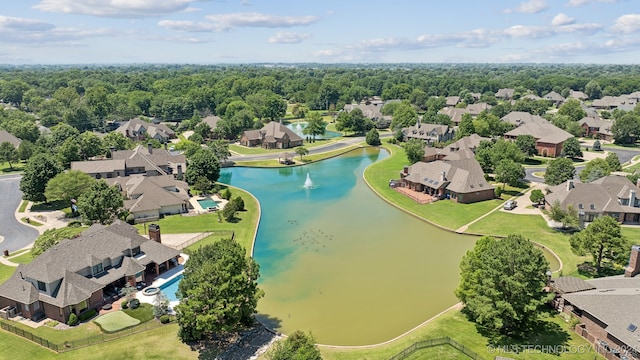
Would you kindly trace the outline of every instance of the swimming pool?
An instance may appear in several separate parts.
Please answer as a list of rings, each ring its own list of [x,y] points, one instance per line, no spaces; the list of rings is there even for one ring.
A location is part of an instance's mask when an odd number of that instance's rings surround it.
[[[212,208],[217,206],[222,202],[218,201],[214,201],[214,200],[210,198],[205,198],[207,199],[197,200],[197,201],[203,209],[204,209]]]
[[[184,275],[180,274],[169,281],[165,283],[160,286],[161,291],[166,295],[170,302],[176,301],[180,301],[179,300],[176,295],[176,293],[178,290],[178,285],[183,276]]]

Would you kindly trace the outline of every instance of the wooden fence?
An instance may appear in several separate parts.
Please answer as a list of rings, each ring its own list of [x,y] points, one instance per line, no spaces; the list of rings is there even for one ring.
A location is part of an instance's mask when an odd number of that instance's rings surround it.
[[[461,352],[467,356],[471,359],[477,360],[481,360],[485,359],[481,357],[476,353],[472,351],[467,347],[457,342],[449,337],[439,338],[433,339],[417,342],[411,345],[403,350],[399,353],[392,357],[390,360],[400,360],[405,359],[417,351],[427,348],[431,347],[447,345],[451,346],[457,350]]]

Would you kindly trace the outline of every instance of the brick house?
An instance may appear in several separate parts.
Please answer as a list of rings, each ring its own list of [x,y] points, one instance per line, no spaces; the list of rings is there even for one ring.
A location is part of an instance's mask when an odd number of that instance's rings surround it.
[[[279,122],[271,121],[259,130],[248,130],[243,132],[240,141],[241,145],[250,147],[259,146],[269,149],[280,149],[291,148],[303,145],[303,138]]]
[[[534,137],[536,141],[536,149],[539,155],[550,157],[556,157],[561,155],[563,143],[573,135],[547,122],[527,122],[505,133],[504,136],[506,139],[515,140],[520,135],[530,135]]]
[[[587,116],[581,119],[579,123],[582,129],[582,137],[591,137],[597,139],[611,141],[613,140],[613,134],[611,130],[613,122],[599,118]]]

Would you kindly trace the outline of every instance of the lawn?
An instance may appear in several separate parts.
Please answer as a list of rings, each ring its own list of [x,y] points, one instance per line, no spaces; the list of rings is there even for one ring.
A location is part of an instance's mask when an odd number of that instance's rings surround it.
[[[226,236],[218,235],[211,235],[185,248],[187,254],[191,253],[201,247],[207,245],[212,244],[220,240]]]
[[[153,305],[146,303],[141,303],[140,306],[135,309],[130,308],[123,310],[124,313],[133,318],[138,320],[141,324],[149,321],[154,318],[153,311]]]
[[[379,359],[388,359],[414,343],[420,341],[449,336],[454,340],[485,359],[492,359],[497,355],[518,359],[577,359],[585,359],[585,354],[562,353],[560,356],[551,354],[531,353],[492,353],[487,339],[479,334],[474,324],[467,320],[465,316],[458,310],[451,310],[424,326],[406,336],[385,345],[371,348],[357,349],[349,349],[321,348],[322,355],[324,360]],[[568,330],[569,325],[559,317],[553,317],[545,320],[545,336],[533,335],[533,338],[520,342],[521,345],[563,345],[576,348],[590,348],[586,341],[573,332]],[[447,346],[440,346],[414,353],[412,359],[432,358],[453,359],[464,359],[464,357],[459,357],[460,353],[452,348],[447,349]],[[589,358],[594,359],[595,353],[591,352]]]
[[[68,330],[59,330],[46,326],[42,326],[37,328],[33,328],[23,324],[10,321],[1,320],[18,328],[29,332],[39,337],[46,339],[50,342],[56,344],[62,344],[66,341],[71,341],[85,339],[85,338],[102,334],[98,326],[92,322],[83,323]],[[4,333],[4,331],[0,331],[0,333]]]
[[[295,150],[293,148],[289,149],[267,149],[260,147],[248,147],[240,145],[234,144],[229,144],[229,150],[235,153],[246,155],[270,154],[276,154],[284,152],[292,152]],[[304,142],[302,146],[308,149],[336,142],[336,140],[341,138],[337,138],[329,139],[318,139],[314,142]]]
[[[248,250],[251,248],[254,238],[255,231],[259,220],[259,205],[256,199],[247,192],[238,188],[231,187],[232,199],[240,195],[245,203],[245,211],[238,212],[236,216],[239,220],[236,222],[231,223],[224,221],[219,223],[217,213],[210,213],[193,216],[187,216],[175,215],[167,216],[155,222],[160,225],[161,231],[168,234],[183,233],[198,233],[216,230],[231,230],[235,232],[235,240]],[[144,225],[138,224],[136,226],[142,234]]]
[[[371,187],[385,199],[414,214],[438,225],[454,230],[472,221],[496,207],[501,205],[504,200],[494,200],[479,202],[471,204],[460,204],[450,201],[444,200],[429,204],[418,204],[413,200],[391,189],[388,185],[390,179],[398,179],[400,172],[404,166],[409,164],[403,149],[398,146],[392,144],[383,146],[391,151],[391,155],[385,160],[374,163],[365,170],[365,178]]]
[[[3,265],[5,264],[0,264],[0,283],[2,283],[8,279],[14,272],[16,268],[11,266]]]
[[[10,258],[9,260],[12,262],[20,264],[26,264],[30,263],[33,259],[33,258],[30,251],[28,251],[18,256]]]
[[[12,162],[10,167],[9,162],[0,162],[0,173],[5,173],[21,172],[26,164],[27,163],[19,162]]]
[[[114,311],[100,316],[93,321],[101,327],[104,332],[111,333],[116,332],[124,329],[132,327],[139,324],[141,321],[128,315],[122,311]]]
[[[21,212],[25,212],[27,205],[28,207],[29,201],[25,200],[24,199],[21,203],[20,208],[19,206],[18,212],[23,213]]]

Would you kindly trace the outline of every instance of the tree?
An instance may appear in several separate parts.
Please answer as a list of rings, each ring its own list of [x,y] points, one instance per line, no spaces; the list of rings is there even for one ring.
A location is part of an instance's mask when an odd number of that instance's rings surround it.
[[[636,138],[640,132],[640,118],[636,115],[631,113],[627,113],[616,119],[611,129],[616,144],[631,144],[635,142]]]
[[[585,86],[585,92],[589,98],[590,99],[600,99],[602,96],[602,90],[600,84],[595,80],[590,80]]]
[[[599,274],[604,260],[609,261],[614,264],[625,265],[628,258],[628,244],[626,239],[622,236],[620,224],[613,217],[605,215],[597,218],[583,230],[572,235],[570,239],[571,248],[575,254],[582,256],[588,254],[592,256],[597,271]]]
[[[356,108],[349,112],[341,112],[338,116],[336,120],[336,130],[340,131],[351,132],[355,134],[359,134],[363,133],[367,131],[373,127],[373,122],[369,119],[364,116],[361,109]]]
[[[530,194],[530,201],[534,204],[539,204],[543,201],[545,197],[541,189],[533,189]]]
[[[380,137],[378,131],[374,128],[367,132],[365,140],[367,144],[373,146],[377,146],[381,144],[380,139]]]
[[[506,182],[512,186],[517,186],[519,181],[524,178],[526,174],[524,168],[521,164],[517,163],[510,159],[503,159],[496,165],[495,172],[495,181],[503,183],[503,189],[505,188]]]
[[[579,141],[576,137],[571,137],[564,142],[562,146],[562,155],[566,157],[573,158],[581,158],[583,155],[580,145]]]
[[[518,148],[524,153],[526,157],[530,157],[537,154],[536,143],[535,138],[531,135],[520,135],[516,137],[515,142]]]
[[[51,247],[66,239],[71,239],[78,236],[80,231],[79,228],[64,227],[57,229],[48,229],[36,239],[31,250],[31,254],[33,258],[34,258],[41,254]]]
[[[303,158],[303,157],[309,153],[309,151],[306,147],[302,146],[299,146],[294,149],[294,150],[300,157],[301,162]]]
[[[264,116],[272,121],[275,121],[281,118],[286,114],[287,104],[285,100],[279,95],[275,94],[272,94],[266,98],[263,111]]]
[[[622,166],[621,166],[619,158],[617,154],[613,152],[609,152],[606,157],[605,160],[609,166],[610,171],[622,171]]]
[[[549,218],[554,221],[562,224],[562,229],[578,228],[580,224],[579,223],[578,212],[572,205],[568,205],[566,209],[563,209],[559,201],[557,199],[551,206],[549,210]]]
[[[10,169],[13,169],[12,162],[16,162],[19,159],[18,152],[12,143],[7,141],[0,143],[0,163],[7,162],[9,163]]]
[[[185,265],[183,277],[179,285],[177,295],[181,302],[175,307],[179,329],[179,337],[184,342],[202,339],[203,337],[214,333],[235,331],[242,326],[252,323],[257,303],[264,293],[256,284],[259,277],[259,266],[252,258],[247,256],[244,248],[232,239],[223,239],[212,244],[203,246],[194,251]]]
[[[25,140],[22,140],[17,150],[18,152],[18,156],[19,160],[24,161],[26,161],[30,159],[33,154],[35,150],[35,147],[33,143],[29,141]]]
[[[475,129],[473,123],[473,119],[471,115],[472,114],[465,113],[464,115],[463,113],[459,126],[458,131],[456,134],[458,138],[460,138],[471,135],[475,133]]]
[[[316,136],[324,134],[327,124],[322,118],[319,112],[314,112],[308,114],[306,118],[307,124],[303,130],[303,134],[307,135],[311,135],[313,141],[315,141]]]
[[[579,177],[581,181],[587,183],[608,175],[611,173],[611,168],[609,167],[609,163],[605,160],[600,158],[596,158],[588,162],[583,170],[579,173]]]
[[[599,140],[595,140],[593,144],[593,148],[592,146],[593,151],[599,151],[603,150],[601,148],[601,144]]]
[[[153,312],[155,317],[158,318],[168,313],[170,301],[164,293],[165,292],[159,291],[156,295],[154,302]]]
[[[92,157],[100,155],[104,155],[105,151],[104,144],[103,140],[98,136],[94,132],[85,132],[80,134],[78,143],[80,155],[82,159],[86,160]]]
[[[548,185],[557,185],[574,178],[576,170],[573,165],[573,161],[567,158],[556,158],[558,159],[551,160],[548,165],[544,174],[544,182]]]
[[[199,134],[202,139],[206,139],[210,138],[211,130],[211,129],[210,125],[205,122],[201,122],[195,126],[194,130],[194,134]],[[194,141],[193,139],[190,140]]]
[[[287,337],[286,339],[276,342],[273,348],[267,353],[267,358],[271,360],[321,360],[321,354],[318,348],[315,344],[315,339],[311,333],[307,334],[299,330],[296,330]]]
[[[104,180],[100,180],[93,183],[91,187],[80,196],[78,200],[78,208],[80,215],[84,222],[89,223],[99,222],[101,224],[111,224],[117,217],[123,213],[123,198],[117,185],[109,186]]]
[[[48,201],[62,200],[66,202],[71,206],[71,199],[78,199],[95,183],[95,179],[83,172],[78,170],[69,170],[69,171],[58,174],[47,183],[45,190],[45,196]]]
[[[461,274],[460,284],[456,291],[456,295],[465,305],[463,311],[469,319],[492,338],[503,336],[521,336],[527,334],[537,322],[540,309],[550,300],[551,295],[543,291],[547,281],[546,273],[549,269],[549,265],[542,252],[527,239],[519,235],[510,235],[506,238],[499,240],[489,237],[483,237],[476,243],[475,247],[464,256],[460,264]]]
[[[216,182],[220,174],[220,167],[218,159],[212,151],[207,149],[201,149],[188,159],[188,167],[185,173],[185,181],[191,185],[195,183],[200,176],[204,177],[213,183]]]
[[[231,155],[229,150],[229,146],[227,142],[223,140],[215,140],[208,143],[208,146],[218,159],[219,163],[225,163]]]
[[[47,182],[63,170],[52,156],[44,153],[39,153],[32,157],[27,163],[24,169],[23,175],[20,181],[20,189],[23,194],[23,199],[37,202],[41,202],[47,200],[44,194]]]
[[[198,177],[195,183],[191,186],[193,189],[198,191],[202,193],[206,193],[208,191],[213,187],[213,183],[203,176],[199,176],[201,177]]]
[[[244,201],[242,197],[238,196],[232,200],[235,204],[235,207],[237,211],[241,211],[245,210],[245,205]]]
[[[418,119],[418,115],[414,107],[408,103],[404,102],[398,105],[393,114],[393,118],[391,126],[392,129],[400,129],[408,127],[415,125]]]
[[[419,139],[413,138],[409,140],[404,144],[404,149],[408,159],[412,165],[413,164],[419,161],[422,161],[424,157],[424,151],[425,145],[423,141]]]
[[[112,147],[116,150],[122,150],[131,149],[133,146],[133,142],[129,138],[125,137],[122,133],[113,131],[107,134],[103,139],[103,146],[107,149],[111,149]]]
[[[70,168],[71,162],[81,160],[80,153],[80,148],[76,139],[68,138],[57,148],[57,157],[60,164],[66,169]]]
[[[571,120],[575,122],[579,121],[586,116],[586,112],[582,109],[580,101],[576,99],[567,99],[564,103],[558,110],[558,114],[563,115],[567,115]]]

